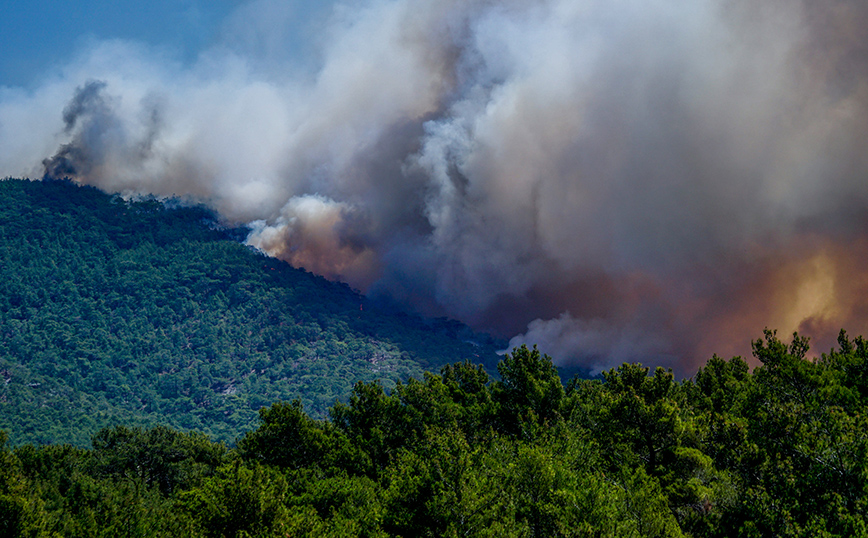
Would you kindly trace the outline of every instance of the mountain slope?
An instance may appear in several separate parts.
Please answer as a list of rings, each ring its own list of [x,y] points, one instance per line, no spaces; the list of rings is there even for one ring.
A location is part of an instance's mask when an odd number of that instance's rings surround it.
[[[207,209],[148,200],[131,202],[67,182],[34,182],[8,179],[0,182],[0,427],[9,430],[12,442],[88,444],[91,434],[107,424],[162,424],[206,433],[228,442],[255,425],[257,409],[273,402],[299,397],[314,416],[322,416],[336,400],[346,397],[355,381],[381,379],[385,386],[443,364],[468,359],[491,366],[497,362],[497,343],[453,321],[424,319],[380,309],[345,285],[333,283],[255,252],[238,241],[238,231],[221,229]]]

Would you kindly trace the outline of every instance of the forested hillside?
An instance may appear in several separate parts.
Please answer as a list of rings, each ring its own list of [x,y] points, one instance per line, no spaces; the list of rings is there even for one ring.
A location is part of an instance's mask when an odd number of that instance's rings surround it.
[[[33,182],[9,179],[0,181],[0,428],[8,431],[12,443],[69,443],[86,447],[95,431],[112,424],[135,426],[162,424],[183,430],[196,430],[228,443],[256,425],[257,410],[276,401],[300,398],[311,415],[321,418],[338,399],[345,400],[356,381],[380,379],[387,386],[450,362],[468,359],[494,367],[496,343],[453,321],[424,319],[381,309],[344,285],[333,283],[258,253],[240,243],[245,231],[223,229],[207,209],[151,200],[128,201],[64,181]]]
[[[745,360],[712,358],[693,378],[678,383],[670,372],[628,363],[604,373],[603,380],[574,380],[564,387],[549,358],[523,346],[499,363],[500,380],[490,381],[484,369],[462,362],[385,391],[379,383],[359,383],[346,403],[332,407],[329,421],[312,420],[298,403],[275,403],[260,413],[260,423],[231,450],[200,435],[171,430],[118,427],[98,432],[89,450],[57,445],[0,450],[0,534],[15,536],[118,537],[304,537],[308,536],[423,537],[716,537],[868,537],[868,375],[868,342],[841,333],[838,348],[816,361],[806,360],[807,340],[797,336],[787,344],[768,331],[752,347],[762,366],[750,372]]]

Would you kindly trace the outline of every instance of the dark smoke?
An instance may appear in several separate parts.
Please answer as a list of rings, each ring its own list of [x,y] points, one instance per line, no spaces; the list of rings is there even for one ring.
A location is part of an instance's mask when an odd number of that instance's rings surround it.
[[[107,85],[105,81],[91,80],[76,89],[72,98],[63,110],[64,134],[72,136],[72,140],[61,145],[58,151],[53,156],[42,161],[44,169],[43,179],[58,179],[93,176],[94,170],[102,166],[106,158],[113,150],[113,146],[121,129],[121,120],[113,114],[110,99],[106,97],[105,92]]]
[[[42,163],[44,167],[43,179],[61,179],[75,177],[86,171],[82,165],[86,165],[89,161],[88,157],[80,147],[74,144],[63,144],[55,155],[48,159],[44,159]]]
[[[745,354],[764,327],[810,333],[819,352],[830,348],[841,326],[853,334],[868,333],[868,35],[868,4],[854,0],[748,2],[736,1],[470,0],[374,0],[336,7],[323,36],[315,69],[268,46],[273,2],[249,2],[233,19],[233,28],[250,27],[206,53],[188,70],[131,44],[107,42],[88,50],[58,79],[31,93],[7,89],[0,93],[0,144],[9,150],[0,158],[3,174],[34,175],[33,164],[43,160],[45,177],[66,176],[110,190],[199,197],[233,220],[251,223],[250,243],[297,265],[431,314],[448,315],[520,342],[537,343],[560,363],[576,362],[597,370],[628,360],[671,365],[686,375],[713,354]]]
[[[97,81],[93,80],[88,82],[83,86],[78,88],[69,104],[64,108],[63,112],[64,130],[67,134],[71,133],[79,119],[84,116],[106,116],[108,109],[105,97],[103,93],[107,85],[105,81]]]

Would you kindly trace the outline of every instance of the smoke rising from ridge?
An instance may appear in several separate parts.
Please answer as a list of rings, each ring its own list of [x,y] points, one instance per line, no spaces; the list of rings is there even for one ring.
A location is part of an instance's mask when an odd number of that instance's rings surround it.
[[[237,29],[249,18],[256,35],[241,34],[203,53],[191,68],[132,43],[102,42],[82,52],[78,60],[34,91],[0,87],[0,173],[16,176],[65,176],[109,190],[192,196],[211,204],[229,220],[253,223],[249,242],[291,263],[433,314],[445,314],[522,342],[537,343],[559,363],[578,362],[598,371],[629,360],[670,365],[687,374],[713,354],[745,353],[764,327],[808,332],[821,352],[830,348],[839,328],[868,334],[868,36],[868,5],[854,0],[748,2],[744,0],[653,1],[551,0],[373,0],[336,6],[322,33],[314,69],[269,45],[267,59],[258,52],[269,39],[272,2],[251,2],[232,18]]]

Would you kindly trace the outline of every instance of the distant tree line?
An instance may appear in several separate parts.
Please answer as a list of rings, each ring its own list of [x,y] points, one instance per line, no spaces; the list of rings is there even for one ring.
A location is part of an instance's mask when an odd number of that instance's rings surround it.
[[[797,335],[787,344],[768,330],[752,347],[760,366],[751,371],[743,358],[712,358],[692,378],[677,382],[670,371],[626,363],[595,380],[575,378],[564,386],[550,358],[524,346],[513,350],[497,365],[499,379],[493,381],[482,367],[461,361],[387,389],[377,381],[357,383],[348,400],[330,407],[328,420],[311,419],[299,401],[273,403],[259,412],[259,424],[230,448],[203,435],[166,428],[114,427],[97,432],[89,449],[60,445],[6,447],[0,453],[0,536],[126,536],[283,537],[287,536],[582,537],[855,537],[868,535],[868,342],[840,333],[837,348],[815,360],[807,359],[808,339]]]

